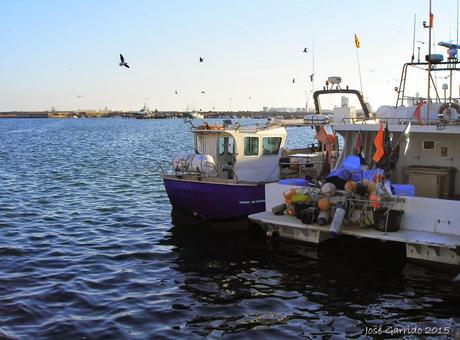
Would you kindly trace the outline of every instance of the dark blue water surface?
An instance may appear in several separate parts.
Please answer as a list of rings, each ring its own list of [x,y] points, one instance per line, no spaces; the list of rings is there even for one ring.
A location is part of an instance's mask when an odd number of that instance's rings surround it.
[[[23,338],[50,337],[92,338],[107,337],[120,338],[225,336],[246,337],[361,338],[367,328],[402,329],[416,328],[448,330],[451,338],[460,325],[460,292],[451,282],[454,272],[449,269],[405,262],[400,249],[396,246],[352,240],[330,242],[318,247],[265,239],[257,230],[245,230],[246,222],[208,225],[185,220],[171,221],[171,208],[159,176],[152,172],[155,159],[168,161],[177,152],[193,148],[188,126],[180,120],[123,120],[119,119],[19,120],[0,120],[0,337]],[[289,138],[289,145],[308,143],[306,131],[295,127]]]

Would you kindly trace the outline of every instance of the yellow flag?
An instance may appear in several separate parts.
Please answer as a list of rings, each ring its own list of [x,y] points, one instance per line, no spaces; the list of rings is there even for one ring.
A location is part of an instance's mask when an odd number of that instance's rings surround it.
[[[360,43],[358,38],[355,32],[354,39],[356,48],[360,48]]]

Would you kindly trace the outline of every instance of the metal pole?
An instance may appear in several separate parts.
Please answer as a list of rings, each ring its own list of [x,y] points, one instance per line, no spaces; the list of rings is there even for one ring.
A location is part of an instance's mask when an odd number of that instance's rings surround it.
[[[312,92],[316,91],[315,90],[315,82],[314,84],[315,76],[315,43],[314,36],[313,34],[313,38],[312,55],[312,75],[313,73],[312,82]]]
[[[431,11],[432,5],[432,1],[430,0],[429,3],[429,38],[428,47],[429,45],[428,52],[428,78],[427,83],[428,81],[427,96],[427,102],[426,121],[427,126],[429,123],[429,119],[430,99],[430,95],[431,75],[431,40],[432,22],[431,18],[432,16]]]
[[[452,73],[452,68],[450,71],[450,80],[449,97],[449,102],[452,102],[452,78],[453,74]],[[456,36],[457,41],[456,43],[458,47],[458,40],[459,32],[458,28],[459,12],[459,1],[457,0],[457,32],[456,30],[457,38]],[[453,60],[456,62],[458,57],[456,55],[456,59]],[[456,67],[456,64],[451,65],[454,67]]]
[[[362,80],[360,66],[358,50],[358,48],[356,48],[356,53],[358,66],[359,76],[361,92],[361,94],[364,98],[362,83]]]
[[[415,41],[416,25],[416,14],[414,14],[414,19],[413,36],[413,44],[412,48],[413,46],[412,53],[411,62],[414,62],[415,56],[414,57],[415,49]]]

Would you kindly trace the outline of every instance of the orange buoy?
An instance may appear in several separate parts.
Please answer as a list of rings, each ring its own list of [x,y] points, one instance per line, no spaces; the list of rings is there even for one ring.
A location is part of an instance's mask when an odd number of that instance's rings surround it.
[[[380,207],[381,205],[379,202],[378,204],[379,198],[375,192],[372,192],[369,196],[369,200],[371,203],[370,202],[371,207],[376,208]]]
[[[286,201],[291,200],[294,195],[296,195],[296,189],[291,189],[287,192],[284,192],[283,195]]]
[[[329,199],[327,198],[321,198],[318,202],[317,204],[318,208],[322,211],[328,211],[330,208],[331,204]]]

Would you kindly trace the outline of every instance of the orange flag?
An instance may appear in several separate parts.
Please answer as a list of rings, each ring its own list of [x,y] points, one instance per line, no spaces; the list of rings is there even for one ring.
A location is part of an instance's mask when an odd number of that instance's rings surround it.
[[[317,140],[323,144],[325,143],[327,138],[327,134],[323,126],[321,126],[315,137]]]
[[[413,115],[417,120],[420,125],[423,125],[423,123],[421,119],[421,109],[424,103],[422,102],[424,101],[420,101],[417,106],[413,114]]]
[[[376,147],[376,151],[372,159],[376,162],[377,162],[382,158],[384,154],[383,143],[383,122],[381,122],[380,125],[379,130],[373,142],[375,147]]]

